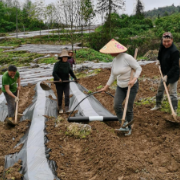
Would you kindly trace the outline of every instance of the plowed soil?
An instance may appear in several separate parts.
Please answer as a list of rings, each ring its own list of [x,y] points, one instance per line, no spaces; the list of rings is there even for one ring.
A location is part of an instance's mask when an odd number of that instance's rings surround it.
[[[46,144],[51,150],[49,158],[57,162],[57,175],[62,180],[180,180],[180,125],[171,123],[165,120],[173,118],[169,114],[159,111],[151,112],[150,110],[154,105],[134,105],[134,117],[135,121],[131,137],[125,137],[123,133],[118,133],[113,130],[120,127],[118,122],[105,123],[101,122],[93,122],[88,124],[91,125],[92,131],[90,135],[83,139],[79,139],[73,136],[67,136],[67,126],[70,124],[66,121],[67,115],[63,115],[64,121],[60,121],[55,128],[55,123],[52,119],[47,122],[48,139],[51,140]],[[154,63],[149,65],[143,66],[143,71],[139,80],[140,88],[136,100],[142,99],[142,98],[155,96],[159,81],[159,72]],[[80,82],[83,86],[90,90],[95,91],[99,85],[105,86],[111,71],[106,69],[101,71],[98,75],[81,79]],[[114,113],[113,106],[113,98],[102,93],[95,96],[110,112]],[[110,89],[110,93],[114,94],[115,90]],[[180,92],[180,88],[178,85],[178,93]]]
[[[11,127],[5,123],[1,122],[0,123],[0,179],[1,179],[4,169],[4,161],[5,155],[12,154],[13,154],[20,151],[22,147],[23,146],[19,146],[16,148],[14,148],[23,135],[24,135],[28,128],[30,121],[28,120],[21,122],[19,122],[19,120],[21,117],[19,114],[18,118],[18,123],[15,127]],[[20,99],[19,104],[19,113],[21,113],[22,115],[23,112],[32,102],[33,97],[35,93],[34,89],[35,87],[35,85],[29,85],[25,87],[22,87],[19,98]],[[12,175],[15,173],[11,173]],[[17,175],[17,173],[14,174]]]

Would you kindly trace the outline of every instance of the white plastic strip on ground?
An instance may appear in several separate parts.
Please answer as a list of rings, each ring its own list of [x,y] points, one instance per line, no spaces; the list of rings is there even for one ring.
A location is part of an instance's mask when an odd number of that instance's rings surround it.
[[[89,121],[103,121],[103,116],[90,116],[89,119]]]
[[[88,99],[85,99],[79,106],[81,107],[83,115],[87,117],[92,116],[99,116],[93,108],[91,104]],[[70,83],[70,88],[73,93],[74,97],[75,96],[78,103],[87,96],[82,92],[79,89],[76,83]]]
[[[4,93],[1,93],[0,98],[0,105],[4,100],[5,102],[5,98]]]
[[[53,175],[51,170],[49,167],[45,153],[45,144],[44,137],[45,121],[45,117],[43,116],[45,113],[46,99],[46,95],[45,91],[41,90],[40,83],[38,83],[36,87],[37,87],[37,101],[34,109],[33,116],[27,142],[27,162],[28,176],[29,180],[52,180],[54,179],[54,175]],[[45,174],[46,174],[46,178],[44,179]]]

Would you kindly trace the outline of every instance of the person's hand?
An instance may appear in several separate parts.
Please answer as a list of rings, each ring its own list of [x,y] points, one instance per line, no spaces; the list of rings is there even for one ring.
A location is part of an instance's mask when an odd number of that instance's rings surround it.
[[[21,87],[19,85],[17,89],[20,91],[21,89]]]
[[[158,66],[160,65],[160,61],[158,59],[156,62],[157,67]]]
[[[19,99],[18,97],[15,97],[15,101],[16,103],[20,100]]]
[[[105,87],[99,90],[98,92],[106,92],[107,91],[109,87],[107,86],[105,86]]]
[[[128,86],[130,86],[132,88],[134,85],[136,81],[136,79],[132,79],[134,80],[129,81]]]
[[[166,84],[167,80],[167,75],[166,75],[162,78],[163,82],[165,82]]]
[[[60,80],[59,78],[59,82],[62,82],[61,78]]]

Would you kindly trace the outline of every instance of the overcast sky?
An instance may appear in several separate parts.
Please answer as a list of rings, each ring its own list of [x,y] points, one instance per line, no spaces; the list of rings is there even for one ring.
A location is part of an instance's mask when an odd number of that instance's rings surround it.
[[[171,5],[174,3],[175,7],[176,6],[180,5],[180,0],[142,0],[143,3],[145,7],[145,11],[154,9],[155,8]],[[126,2],[126,11],[123,13],[128,14],[132,14],[133,12],[136,1],[137,0],[125,0]],[[46,4],[48,4],[52,2],[56,2],[58,0],[45,0]],[[36,0],[31,0],[34,1]]]

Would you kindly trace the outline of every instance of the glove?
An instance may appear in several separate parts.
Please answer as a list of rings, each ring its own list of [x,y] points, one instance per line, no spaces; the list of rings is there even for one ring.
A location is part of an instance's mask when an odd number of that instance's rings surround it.
[[[160,65],[160,61],[158,60],[157,59],[156,65]]]
[[[15,101],[16,103],[20,100],[19,99],[18,97],[15,97]]]
[[[167,80],[167,75],[162,78],[163,82],[165,82],[166,84]]]

